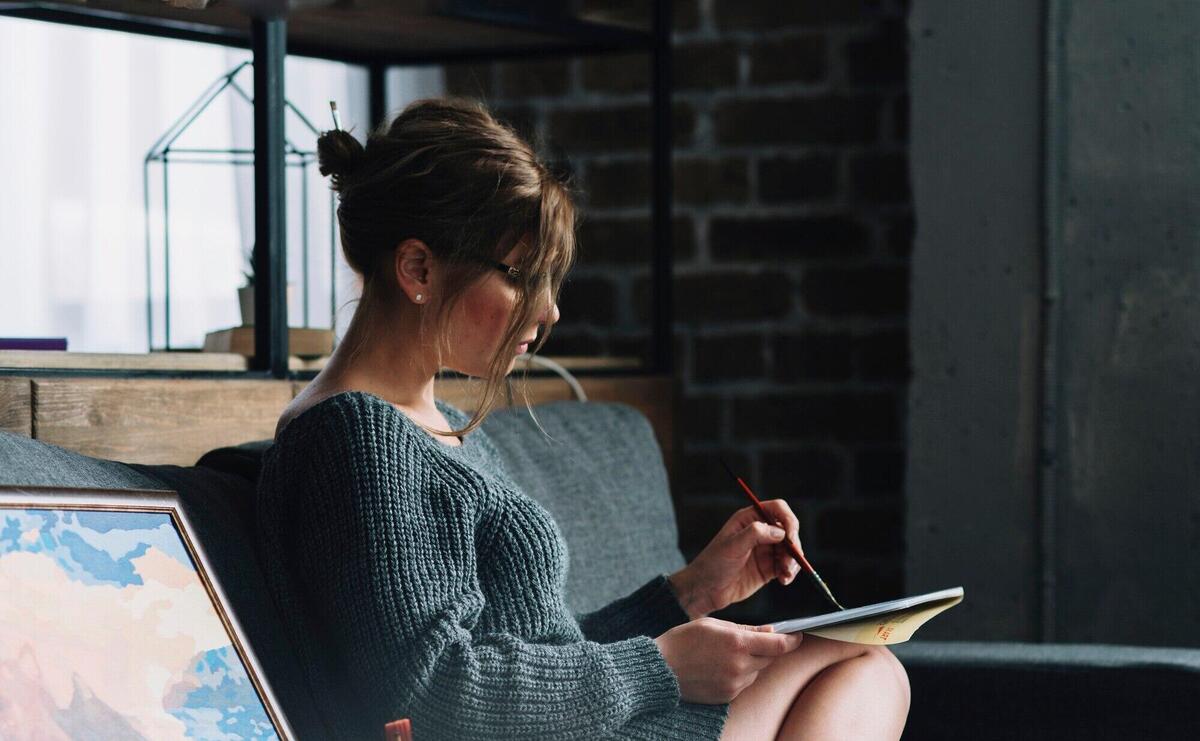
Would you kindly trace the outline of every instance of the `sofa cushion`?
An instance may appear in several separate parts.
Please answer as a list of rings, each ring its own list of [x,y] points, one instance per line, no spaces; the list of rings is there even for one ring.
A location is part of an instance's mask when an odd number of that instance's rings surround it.
[[[128,489],[162,489],[159,482],[119,462],[93,458],[40,441],[6,432],[0,431],[0,485],[41,486]]]
[[[236,475],[251,482],[257,482],[263,454],[274,442],[270,440],[259,440],[228,447],[219,448],[205,453],[195,464]],[[250,512],[254,511],[251,505]]]
[[[542,433],[523,406],[493,412],[484,423],[484,429],[498,448],[510,476],[523,491],[544,506],[556,520],[568,544],[570,560],[567,584],[567,604],[578,613],[593,610],[633,591],[654,574],[672,572],[686,563],[678,547],[678,530],[662,455],[651,425],[642,413],[622,403],[562,401],[535,406],[534,414],[549,437]]]

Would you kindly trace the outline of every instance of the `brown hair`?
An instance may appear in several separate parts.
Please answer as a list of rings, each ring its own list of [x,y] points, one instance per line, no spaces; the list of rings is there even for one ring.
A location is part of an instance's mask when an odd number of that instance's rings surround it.
[[[575,211],[569,183],[555,175],[511,127],[497,121],[482,103],[464,98],[415,100],[392,121],[369,134],[365,148],[346,130],[325,131],[318,139],[319,168],[339,194],[338,218],[343,251],[349,265],[363,277],[362,296],[355,315],[399,298],[392,266],[395,248],[405,239],[416,238],[427,244],[445,275],[436,316],[421,306],[420,332],[432,327],[440,331],[437,346],[439,367],[452,341],[442,329],[453,307],[472,283],[495,267],[521,238],[529,239],[529,251],[520,266],[516,306],[496,355],[492,358],[476,412],[464,429],[439,434],[464,434],[476,429],[494,406],[506,381],[512,348],[525,328],[546,309],[545,299],[555,301],[575,255]],[[548,324],[530,351],[535,353],[544,345],[551,331]]]

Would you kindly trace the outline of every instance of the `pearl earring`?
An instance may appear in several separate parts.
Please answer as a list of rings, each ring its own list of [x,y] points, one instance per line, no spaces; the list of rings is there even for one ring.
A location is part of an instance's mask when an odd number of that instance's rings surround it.
[[[419,302],[423,301],[423,295],[419,293],[415,295],[415,302]]]

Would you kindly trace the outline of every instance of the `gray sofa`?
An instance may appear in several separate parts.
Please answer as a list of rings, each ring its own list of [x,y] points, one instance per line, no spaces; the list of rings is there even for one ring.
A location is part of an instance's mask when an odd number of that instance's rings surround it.
[[[1200,651],[1094,646],[1088,647],[917,642],[895,647],[908,669],[913,690],[913,704],[905,739],[1161,739],[1198,737],[1188,699],[1200,696]],[[661,453],[648,422],[639,412],[623,404],[558,402],[537,407],[537,417],[551,439],[545,438],[522,409],[495,412],[484,426],[503,453],[512,478],[554,515],[571,549],[567,602],[578,612],[590,610],[629,592],[657,573],[673,571],[685,563],[676,545],[676,523]],[[265,441],[208,452],[194,467],[134,465],[96,459],[10,433],[0,433],[0,484],[169,489],[177,491],[286,716],[300,739],[327,738],[266,592],[253,548],[252,494]]]

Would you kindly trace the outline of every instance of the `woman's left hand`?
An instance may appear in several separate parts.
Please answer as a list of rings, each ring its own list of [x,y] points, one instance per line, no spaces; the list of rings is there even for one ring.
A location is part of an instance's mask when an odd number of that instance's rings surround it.
[[[790,584],[799,572],[799,565],[786,546],[785,537],[795,542],[802,555],[804,551],[798,536],[799,521],[785,500],[776,499],[761,502],[771,518],[782,525],[782,529],[762,521],[755,506],[747,506],[734,513],[710,542],[690,564],[670,577],[681,602],[691,618],[700,617],[745,599],[754,594],[771,579],[778,579],[781,584]]]

